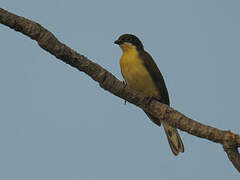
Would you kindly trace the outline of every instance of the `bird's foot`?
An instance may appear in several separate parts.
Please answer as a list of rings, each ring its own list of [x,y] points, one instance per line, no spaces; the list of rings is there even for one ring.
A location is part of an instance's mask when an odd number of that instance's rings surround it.
[[[126,82],[124,81],[122,81],[124,88],[127,86]],[[127,101],[125,100],[124,100],[124,101],[125,106]]]
[[[148,105],[150,104],[152,100],[160,101],[160,98],[153,96],[146,96],[145,99]]]

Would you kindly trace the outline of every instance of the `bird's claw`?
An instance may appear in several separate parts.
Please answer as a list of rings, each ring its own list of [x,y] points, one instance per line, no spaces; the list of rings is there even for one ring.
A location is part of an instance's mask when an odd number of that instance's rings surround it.
[[[146,96],[145,98],[148,105],[150,104],[152,100],[160,101],[161,100],[157,97],[153,96]]]
[[[124,88],[125,88],[127,84],[126,83],[125,81],[122,81]],[[125,99],[124,102],[125,106],[127,102]]]

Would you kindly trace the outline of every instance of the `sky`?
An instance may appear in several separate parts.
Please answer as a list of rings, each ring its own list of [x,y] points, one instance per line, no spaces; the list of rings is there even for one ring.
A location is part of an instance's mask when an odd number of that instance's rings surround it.
[[[185,132],[180,132],[185,148],[185,152],[176,157],[172,154],[162,127],[158,127],[151,122],[141,109],[129,103],[125,105],[123,100],[100,88],[98,84],[85,74],[62,62],[39,47],[35,41],[0,24],[0,47],[1,51],[0,74],[0,179],[9,180],[76,180],[80,179],[91,180],[100,179],[109,180],[136,179],[141,180],[170,179],[189,179],[193,180],[210,179],[239,179],[239,174],[228,159],[221,145],[213,143],[207,140],[195,137]],[[171,106],[191,118],[205,124],[225,130],[230,130],[236,133],[240,133],[239,107],[240,95],[239,73],[240,60],[240,13],[239,9],[240,1],[236,0],[225,1],[221,0],[174,0],[170,1],[166,0],[133,1],[127,0],[116,1],[108,0],[88,0],[74,1],[54,0],[50,1],[44,0],[39,1],[29,0],[1,0],[1,8],[30,19],[36,21],[56,35],[59,40],[103,67],[122,80],[119,63],[121,52],[120,48],[112,43],[122,34],[129,33],[137,35],[142,41],[147,51],[153,56],[165,79],[170,96]]]

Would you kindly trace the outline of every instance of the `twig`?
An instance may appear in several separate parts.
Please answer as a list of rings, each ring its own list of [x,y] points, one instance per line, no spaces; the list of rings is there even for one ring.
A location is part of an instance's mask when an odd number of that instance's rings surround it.
[[[240,155],[237,149],[240,145],[240,136],[229,131],[224,131],[197,122],[187,117],[170,107],[155,100],[153,100],[149,103],[148,99],[144,97],[144,95],[133,90],[126,86],[109,72],[97,64],[89,60],[89,59],[75,51],[59,41],[57,39],[53,34],[39,24],[35,22],[16,15],[0,8],[0,23],[5,25],[15,30],[24,34],[32,39],[37,41],[40,47],[44,49],[59,59],[77,69],[86,73],[93,79],[99,83],[101,87],[115,95],[126,100],[131,103],[143,109],[159,119],[167,121],[172,126],[187,132],[198,137],[207,139],[213,142],[222,144],[224,149],[235,168],[240,172]]]

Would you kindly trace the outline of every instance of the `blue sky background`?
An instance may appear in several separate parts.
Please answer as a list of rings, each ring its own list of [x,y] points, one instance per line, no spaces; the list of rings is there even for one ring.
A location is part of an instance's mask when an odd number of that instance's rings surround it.
[[[185,147],[185,153],[177,157],[173,156],[162,129],[154,125],[140,109],[130,104],[124,105],[124,101],[103,90],[85,74],[63,63],[42,49],[31,39],[0,24],[0,47],[1,51],[0,74],[0,179],[7,180],[75,180],[82,179],[91,180],[100,179],[109,180],[136,179],[141,180],[170,179],[190,179],[194,180],[209,179],[239,179],[239,174],[229,161],[225,153],[220,145],[195,137],[183,132],[181,134]],[[38,22],[55,34],[58,39],[102,66],[122,80],[119,64],[121,49],[112,43],[120,35],[124,33],[133,33],[140,37],[144,44],[146,50],[151,53],[163,74],[168,87],[172,107],[198,121],[218,128],[240,133],[239,106],[240,96],[239,73],[240,60],[240,22],[240,1],[236,0],[225,1],[221,0],[198,0],[131,1],[127,0],[115,1],[106,0],[66,1],[1,0],[1,7],[12,12]]]

